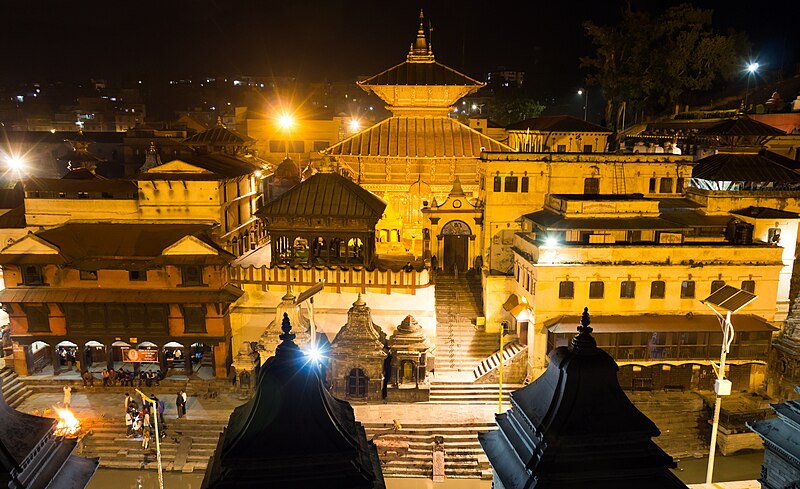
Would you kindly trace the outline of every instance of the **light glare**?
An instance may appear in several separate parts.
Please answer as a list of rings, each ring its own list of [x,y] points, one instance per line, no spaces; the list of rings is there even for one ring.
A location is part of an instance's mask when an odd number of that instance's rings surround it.
[[[557,238],[553,237],[547,237],[545,241],[546,246],[550,247],[554,247],[558,245],[558,241]]]
[[[351,131],[356,132],[360,130],[360,122],[356,119],[352,119],[349,123],[349,127]]]
[[[279,116],[279,124],[283,129],[287,129],[291,128],[294,124],[294,120],[290,115],[286,114]]]
[[[747,70],[749,73],[753,73],[755,72],[759,69],[760,65],[758,62],[752,62],[747,65]]]

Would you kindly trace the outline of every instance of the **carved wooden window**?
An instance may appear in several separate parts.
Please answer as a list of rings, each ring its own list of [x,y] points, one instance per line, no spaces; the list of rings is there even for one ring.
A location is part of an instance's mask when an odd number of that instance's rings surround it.
[[[184,323],[184,331],[187,333],[206,333],[206,312],[205,305],[183,305]]]
[[[49,315],[49,307],[46,305],[26,305],[22,305],[27,318],[28,328],[28,332],[50,332]]]
[[[504,192],[517,192],[518,186],[518,177],[514,176],[505,177],[505,185]]]
[[[22,267],[22,281],[24,285],[44,285],[43,276],[41,267],[37,265],[26,265]]]
[[[529,178],[528,176],[524,176],[522,177],[521,178],[521,187],[520,191],[523,193],[527,193],[529,190]]]
[[[501,192],[502,190],[502,177],[498,176],[495,176],[493,182],[493,191],[496,192]]]
[[[346,387],[348,397],[367,397],[368,378],[363,370],[358,368],[353,368],[346,378]]]
[[[600,194],[600,178],[584,178],[584,194]]]
[[[203,285],[202,266],[196,265],[181,265],[182,279],[182,285],[194,286],[199,285]]]

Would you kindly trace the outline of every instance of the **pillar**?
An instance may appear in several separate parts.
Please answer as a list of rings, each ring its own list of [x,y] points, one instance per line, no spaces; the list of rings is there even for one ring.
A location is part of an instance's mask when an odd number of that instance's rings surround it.
[[[217,378],[227,378],[228,373],[227,368],[226,354],[227,348],[227,342],[223,342],[213,346],[212,351],[213,358],[214,376]]]
[[[110,370],[114,369],[113,354],[113,346],[110,345],[112,344],[104,344],[106,355],[106,367],[109,371]]]
[[[191,349],[192,348],[188,347],[181,348],[182,354],[184,361],[184,370],[186,375],[192,375],[192,362],[190,356]]]
[[[30,372],[29,367],[28,358],[30,355],[30,345],[21,345],[15,342],[13,344],[13,359],[14,369],[17,375],[22,376],[28,376]]]
[[[78,364],[76,369],[78,373],[82,373],[84,370],[88,370],[89,366],[86,363],[86,347],[85,343],[79,342],[77,348],[77,356],[76,354]]]
[[[60,359],[57,348],[53,346],[48,346],[51,350],[51,362],[53,367],[53,371],[54,375],[60,374],[61,370],[60,363]]]

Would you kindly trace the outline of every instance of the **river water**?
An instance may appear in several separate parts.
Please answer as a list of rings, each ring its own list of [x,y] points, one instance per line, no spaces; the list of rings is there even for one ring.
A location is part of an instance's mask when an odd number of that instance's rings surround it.
[[[156,471],[147,471],[99,469],[87,489],[149,489],[159,487]],[[763,451],[727,457],[716,457],[714,482],[722,482],[740,480],[753,480],[759,477],[763,460]],[[430,479],[406,478],[386,478],[387,489],[491,489],[491,481],[456,479],[434,484]],[[704,483],[707,464],[707,458],[691,459],[679,462],[676,473],[683,482],[689,484]],[[199,489],[203,478],[203,473],[192,473],[188,474],[165,472],[165,489]]]

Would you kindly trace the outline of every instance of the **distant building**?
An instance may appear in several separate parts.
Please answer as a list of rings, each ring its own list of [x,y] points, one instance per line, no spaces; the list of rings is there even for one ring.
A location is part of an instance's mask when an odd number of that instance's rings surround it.
[[[48,366],[57,374],[64,364],[59,357],[60,346],[72,349],[81,369],[112,367],[123,360],[122,349],[156,348],[158,364],[166,371],[168,350],[182,349],[185,370],[191,371],[190,352],[200,355],[212,365],[215,376],[226,377],[230,337],[229,306],[242,295],[242,291],[228,283],[226,266],[234,257],[217,246],[208,236],[211,226],[202,224],[171,224],[141,221],[136,223],[85,223],[73,222],[23,237],[0,251],[5,287],[0,293],[0,300],[9,310],[11,337],[14,343],[14,369],[20,376]],[[87,352],[97,345],[101,352]]]
[[[508,144],[516,150],[521,152],[585,153],[605,153],[612,130],[569,116],[543,116],[514,123],[506,127],[508,138]]]

